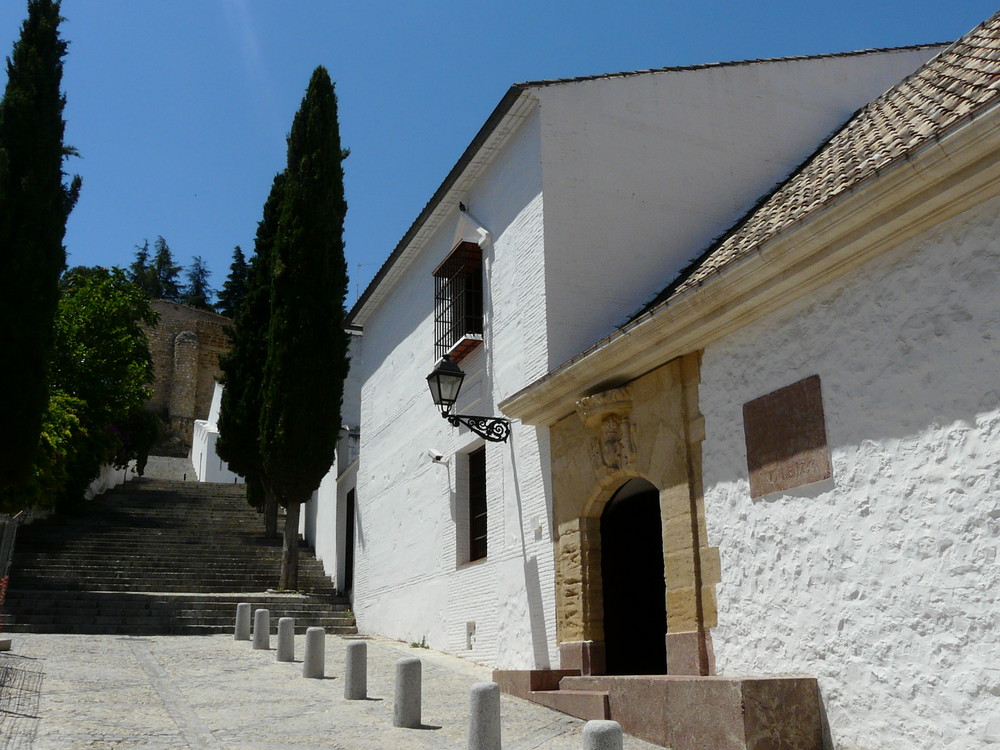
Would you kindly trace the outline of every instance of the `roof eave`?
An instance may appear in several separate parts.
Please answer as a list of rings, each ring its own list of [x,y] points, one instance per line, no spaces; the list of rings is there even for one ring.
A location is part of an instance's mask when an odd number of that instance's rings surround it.
[[[530,91],[530,86],[515,84],[509,89],[382,266],[348,314],[346,323],[363,327],[369,315],[389,293],[396,282],[405,272],[412,260],[448,213],[457,209],[457,204],[473,180],[494,157],[500,148],[520,125],[534,107],[535,100]]]

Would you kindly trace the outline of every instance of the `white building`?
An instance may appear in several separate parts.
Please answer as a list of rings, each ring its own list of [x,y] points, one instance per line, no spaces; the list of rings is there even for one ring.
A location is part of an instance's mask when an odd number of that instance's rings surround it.
[[[578,639],[610,668],[624,636],[606,608],[611,545],[604,524],[609,508],[628,507],[625,487],[650,484],[665,580],[644,582],[644,597],[667,594],[667,668],[696,666],[720,676],[794,674],[816,675],[827,720],[827,746],[842,748],[987,748],[1000,744],[1000,569],[996,564],[1000,533],[1000,391],[997,386],[1000,320],[1000,13],[860,111],[757,207],[715,242],[633,320],[500,404],[505,413],[549,432],[556,543],[560,643]],[[664,683],[638,681],[646,696],[676,721]],[[676,747],[666,721],[656,739]],[[596,455],[587,445],[595,439],[605,440]],[[791,741],[781,747],[820,747]],[[703,706],[712,690],[702,685]]]
[[[357,471],[354,607],[360,629],[429,645],[505,669],[579,665],[589,647],[557,636],[556,562],[549,429],[514,421],[509,442],[488,444],[467,429],[453,429],[432,404],[424,378],[445,351],[459,355],[466,379],[456,412],[495,416],[499,405],[614,330],[779,183],[861,107],[927,60],[939,48],[917,48],[704,66],[515,85],[510,89],[355,306],[349,321],[363,329],[361,355],[352,359],[352,375],[360,381],[360,456]],[[472,538],[485,519],[485,538]]]

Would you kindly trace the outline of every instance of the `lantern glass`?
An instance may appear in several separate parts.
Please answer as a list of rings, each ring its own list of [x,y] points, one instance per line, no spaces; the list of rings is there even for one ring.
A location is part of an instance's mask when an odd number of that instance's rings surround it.
[[[457,401],[465,373],[445,355],[437,364],[432,372],[426,377],[434,403],[441,408],[443,412],[447,412]]]

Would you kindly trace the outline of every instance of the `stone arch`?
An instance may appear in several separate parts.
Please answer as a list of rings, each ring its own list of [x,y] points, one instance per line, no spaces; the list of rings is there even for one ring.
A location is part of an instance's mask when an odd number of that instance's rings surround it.
[[[667,671],[666,646],[667,617],[665,596],[666,591],[659,489],[644,479],[632,479],[620,486],[604,507],[600,519],[601,564],[600,569],[606,670],[607,674],[662,674]]]
[[[556,537],[557,630],[562,666],[600,675],[606,670],[603,602],[601,516],[617,490],[632,479],[641,479],[658,489],[666,611],[666,650],[670,673],[707,675],[711,670],[711,656],[707,630],[715,624],[715,583],[719,580],[717,548],[708,548],[701,486],[700,447],[703,429],[697,406],[698,356],[692,355],[672,362],[625,385],[580,399],[575,413],[551,426],[553,506]]]

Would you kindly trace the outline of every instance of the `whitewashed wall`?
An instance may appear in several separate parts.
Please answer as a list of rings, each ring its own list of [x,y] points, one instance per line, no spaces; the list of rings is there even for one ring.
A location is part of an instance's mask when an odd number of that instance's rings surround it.
[[[888,89],[931,57],[936,48],[704,67],[545,86],[537,89],[542,115],[542,155],[545,179],[549,365],[556,367],[590,346],[643,305],[697,255],[782,180],[859,108]]]
[[[229,469],[228,464],[219,457],[216,451],[216,444],[219,438],[218,421],[221,408],[221,399],[224,388],[218,381],[214,387],[213,395],[207,420],[195,420],[193,428],[191,459],[198,481],[203,482],[232,483],[245,483],[244,479]]]
[[[333,465],[308,503],[302,506],[300,518],[300,530],[306,540],[314,549],[317,558],[322,561],[325,571],[339,588],[343,589],[345,556],[345,505],[347,492],[355,487],[357,467],[353,465],[346,446],[343,440],[338,446],[338,451]],[[360,428],[361,375],[363,371],[363,337],[357,332],[353,332],[349,346],[350,368],[345,382],[341,410],[341,422],[348,432]]]
[[[1000,568],[997,563],[1000,521],[1000,201],[992,201],[914,239],[797,306],[763,320],[704,351],[701,394],[705,418],[704,469],[710,544],[719,546],[722,558],[719,625],[712,633],[721,674],[799,672],[818,675],[836,747],[853,749],[980,748],[1000,744]],[[833,479],[807,488],[750,500],[741,412],[742,403],[818,372],[821,378],[826,423],[833,464]]]
[[[451,251],[457,219],[453,220],[441,227],[385,303],[365,322],[363,371],[361,455],[358,474],[358,539],[354,606],[360,629],[428,645],[496,666],[524,668],[554,664],[553,560],[543,480],[547,442],[532,429],[515,425],[510,444],[490,444],[487,449],[488,555],[484,561],[461,565],[457,544],[462,515],[458,506],[459,452],[466,452],[479,443],[475,436],[446,424],[432,403],[425,379],[435,362],[433,343],[433,270]],[[467,377],[457,412],[496,415],[496,402],[546,372],[547,356],[544,323],[544,267],[539,122],[537,112],[529,117],[463,199],[472,213],[493,235],[484,252],[486,343],[461,363]],[[432,448],[452,458],[448,464],[433,464],[427,451]],[[468,639],[468,623],[475,623],[475,638]]]

